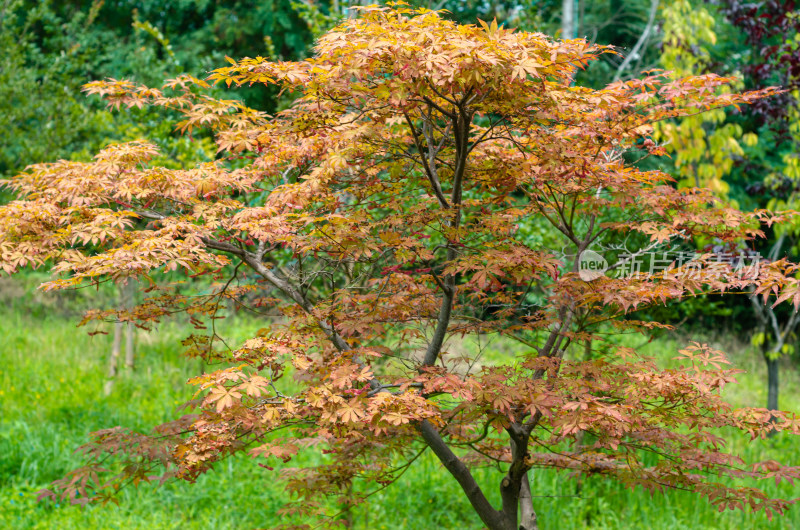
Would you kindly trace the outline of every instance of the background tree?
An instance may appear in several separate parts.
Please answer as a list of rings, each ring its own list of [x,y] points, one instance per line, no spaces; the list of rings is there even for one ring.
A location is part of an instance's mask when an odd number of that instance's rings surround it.
[[[190,164],[207,159],[206,154],[168,129],[162,129],[163,113],[134,112],[113,115],[80,94],[80,87],[89,79],[110,77],[132,79],[143,83],[158,84],[182,71],[203,74],[222,61],[225,55],[243,56],[270,53],[275,59],[303,57],[312,41],[311,30],[289,0],[270,2],[166,2],[159,0],[140,2],[65,2],[10,0],[0,6],[0,40],[5,51],[0,76],[0,132],[4,148],[0,156],[0,173],[10,175],[33,162],[62,158],[87,159],[109,141],[132,140],[144,134],[158,143],[173,162]],[[278,103],[275,94],[263,88],[239,94],[262,108],[273,110]]]
[[[123,335],[125,342],[125,350],[124,365],[126,369],[133,370],[135,365],[135,349],[134,326],[132,322],[127,322],[117,321],[114,326],[114,334],[111,353],[109,357],[107,381],[104,386],[104,394],[107,396],[111,393],[114,383],[119,371],[120,359],[122,348]],[[120,310],[125,311],[130,310],[135,304],[136,290],[136,286],[132,280],[129,281],[119,286],[119,302]]]
[[[207,157],[188,142],[164,128],[162,113],[139,109],[113,115],[80,94],[80,86],[88,80],[110,77],[153,85],[182,72],[201,76],[224,61],[224,57],[265,56],[275,59],[295,59],[306,56],[314,38],[344,18],[350,1],[306,1],[274,0],[253,3],[245,0],[178,2],[160,0],[104,2],[67,2],[8,0],[0,8],[0,40],[5,51],[0,76],[0,135],[4,148],[0,156],[0,174],[13,175],[30,163],[61,158],[85,160],[110,141],[129,141],[145,135],[160,146],[168,160],[189,165]],[[516,26],[556,34],[561,7],[559,2],[418,1],[414,3],[431,8],[448,9],[447,17],[462,22],[496,18]],[[633,47],[647,18],[647,2],[589,4],[577,2],[576,36],[586,36],[593,42]],[[288,93],[281,101],[272,88],[257,84],[232,96],[270,112],[292,100]],[[601,87],[608,82],[617,65],[598,60],[581,80]],[[632,73],[654,63],[655,49],[650,46],[646,61],[630,64]]]
[[[741,109],[720,109],[661,125],[658,132],[666,148],[673,156],[672,163],[682,186],[709,186],[719,197],[745,208],[795,209],[793,168],[799,136],[790,132],[798,129],[797,119],[798,45],[798,18],[792,14],[797,9],[794,2],[766,2],[759,4],[744,4],[737,2],[692,2],[682,0],[668,3],[663,8],[662,66],[679,76],[715,71],[742,77],[741,86],[760,88],[772,85],[786,87],[786,91],[774,98],[764,98],[752,107]],[[767,407],[777,410],[780,357],[793,353],[797,314],[785,308],[777,308],[755,296],[751,296],[751,304],[729,302],[724,314],[718,312],[716,319],[719,325],[736,326],[738,315],[748,310],[754,311],[756,326],[744,326],[763,357],[767,368]],[[715,241],[697,241],[700,250],[735,253],[759,251],[764,258],[775,259],[789,255],[796,256],[797,224],[791,220],[768,232],[768,239],[751,243],[751,249],[726,247]]]

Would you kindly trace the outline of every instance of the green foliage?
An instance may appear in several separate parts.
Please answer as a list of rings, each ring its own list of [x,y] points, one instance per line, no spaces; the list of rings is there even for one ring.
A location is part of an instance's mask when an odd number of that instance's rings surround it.
[[[726,180],[733,167],[735,158],[744,154],[738,140],[742,135],[742,129],[740,125],[726,121],[732,110],[724,109],[716,109],[664,124],[659,127],[659,134],[665,143],[668,151],[673,154],[673,162],[682,187],[708,186],[719,196],[728,198],[730,187]],[[717,19],[712,14],[712,8],[700,3],[687,0],[676,0],[665,4],[662,14],[664,20],[661,63],[665,69],[673,71],[676,77],[695,75],[709,71],[712,61],[712,52],[718,41]]]
[[[67,22],[53,16],[46,2],[35,7],[16,0],[6,7],[0,20],[0,46],[4,51],[0,59],[0,138],[3,148],[0,152],[0,174],[16,171],[29,163],[58,156],[62,157],[88,143],[91,150],[100,144],[92,140],[109,125],[107,121],[94,117],[90,105],[75,89],[77,84],[69,81],[74,77],[83,76],[82,65],[89,62],[93,50],[79,39],[83,27],[91,27],[97,17],[96,9],[86,13],[79,13]]]
[[[88,81],[107,77],[124,78],[155,85],[182,72],[190,72],[202,77],[206,71],[224,61],[224,56],[270,55],[288,59],[305,54],[312,39],[311,29],[300,17],[289,0],[278,0],[253,3],[243,1],[220,3],[208,1],[134,1],[81,3],[23,0],[4,2],[0,13],[0,87],[0,175],[12,175],[34,162],[51,161],[62,158],[84,160],[110,141],[134,140],[146,136],[166,149],[173,166],[212,159],[215,151],[205,139],[193,143],[174,134],[165,115],[151,110],[111,114],[104,110],[102,103],[84,96],[80,87]],[[244,90],[244,97],[263,108],[275,109],[275,95],[271,90]]]
[[[314,38],[343,18],[351,1],[282,0],[213,2],[209,0],[59,2],[51,0],[11,0],[0,7],[0,48],[5,51],[0,60],[0,176],[14,174],[30,163],[60,159],[85,159],[112,140],[125,141],[145,136],[162,144],[180,142],[169,128],[157,126],[165,120],[163,114],[108,114],[97,100],[85,98],[79,88],[86,82],[107,77],[122,78],[157,86],[165,79],[185,72],[202,77],[204,73],[224,62],[224,57],[264,56],[276,59],[293,59],[307,55]],[[462,22],[496,18],[524,28],[553,33],[557,31],[561,3],[556,1],[526,0],[522,2],[432,1],[418,0],[410,3],[449,10],[452,18]],[[615,3],[586,6],[579,33],[592,37],[598,42],[630,47],[636,39],[646,16],[647,2]],[[277,100],[275,91],[257,87],[237,92],[249,105],[271,111],[286,105],[287,99]],[[597,61],[581,79],[595,87],[609,81],[616,65]],[[214,152],[189,154],[195,150],[185,146],[169,148],[181,150],[182,159],[204,160]]]

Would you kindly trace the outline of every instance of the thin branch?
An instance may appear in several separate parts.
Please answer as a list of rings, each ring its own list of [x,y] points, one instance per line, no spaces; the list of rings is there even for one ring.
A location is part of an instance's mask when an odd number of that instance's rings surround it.
[[[618,81],[621,77],[624,71],[635,57],[637,57],[649,37],[650,34],[654,27],[655,19],[659,4],[659,0],[651,0],[651,5],[647,24],[641,35],[631,51],[626,57],[624,61],[620,64],[613,79],[614,81]]]

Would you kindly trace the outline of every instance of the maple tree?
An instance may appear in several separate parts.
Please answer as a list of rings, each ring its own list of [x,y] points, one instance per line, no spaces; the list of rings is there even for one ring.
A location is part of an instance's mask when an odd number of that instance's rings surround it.
[[[733,409],[720,394],[736,377],[722,353],[694,341],[676,353],[682,364],[666,369],[615,339],[619,334],[665,326],[625,317],[636,309],[697,294],[752,290],[766,301],[800,303],[798,265],[781,260],[744,268],[716,261],[709,255],[650,274],[614,275],[627,258],[609,256],[609,270],[586,277],[580,259],[597,242],[627,239],[642,254],[661,243],[711,239],[740,244],[761,236],[761,228],[785,217],[761,210],[745,214],[722,204],[705,188],[676,188],[669,174],[637,169],[638,158],[666,154],[652,136],[655,123],[770,96],[775,88],[740,94],[723,91],[732,79],[708,74],[674,80],[660,72],[595,90],[572,85],[576,70],[610,50],[579,39],[563,41],[488,24],[458,25],[431,11],[397,6],[369,8],[320,37],[312,59],[293,63],[244,58],[214,72],[208,80],[228,85],[273,84],[301,95],[291,107],[271,117],[239,102],[205,96],[206,81],[183,75],[158,90],[115,79],[87,84],[86,92],[103,96],[114,107],[166,106],[183,114],[180,130],[212,129],[219,151],[218,159],[187,169],[170,169],[149,163],[160,151],[145,140],[109,146],[88,163],[63,161],[35,165],[6,183],[20,198],[0,208],[0,268],[11,274],[26,266],[51,268],[57,276],[44,289],[66,289],[135,277],[151,282],[146,300],[134,308],[90,312],[83,321],[129,321],[145,327],[177,313],[188,313],[198,326],[227,302],[279,309],[286,318],[268,322],[237,348],[229,348],[212,332],[186,337],[187,354],[226,366],[190,380],[199,390],[189,413],[146,434],[119,427],[97,432],[82,450],[88,461],[42,494],[81,503],[110,500],[123,484],[179,479],[192,481],[222,459],[243,450],[269,463],[319,448],[328,457],[324,465],[287,471],[282,477],[299,502],[287,503],[286,513],[323,517],[325,496],[349,496],[348,503],[367,502],[369,492],[347,488],[355,482],[386,487],[428,449],[459,484],[483,524],[490,529],[536,528],[535,491],[527,472],[542,467],[604,476],[655,492],[670,488],[696,492],[721,509],[747,508],[781,514],[793,501],[773,498],[739,481],[795,479],[800,469],[772,461],[747,463],[727,451],[718,430],[733,427],[755,438],[776,431],[800,432],[800,421],[793,414],[756,408]],[[493,365],[451,350],[448,340],[498,334],[522,344],[525,352]],[[155,274],[183,275],[214,277],[213,289],[186,294],[154,281]],[[501,505],[493,505],[470,469],[498,463]],[[573,351],[591,343],[604,345],[603,354],[583,361]]]

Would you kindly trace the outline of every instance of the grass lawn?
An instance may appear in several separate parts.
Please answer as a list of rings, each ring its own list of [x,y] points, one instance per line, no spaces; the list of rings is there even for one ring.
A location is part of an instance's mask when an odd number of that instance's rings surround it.
[[[0,528],[27,529],[150,529],[267,528],[286,521],[275,513],[286,499],[275,472],[260,468],[246,455],[229,459],[194,483],[173,483],[156,490],[148,487],[123,491],[120,504],[85,508],[36,502],[35,492],[80,463],[72,451],[86,440],[87,432],[118,425],[145,430],[175,414],[175,407],[192,395],[193,388],[184,383],[200,369],[197,361],[180,357],[180,340],[189,329],[178,324],[162,325],[155,333],[138,333],[138,363],[135,372],[122,372],[109,398],[102,393],[111,338],[105,335],[88,336],[85,328],[75,328],[77,320],[51,308],[37,309],[8,303],[0,304],[0,508]],[[762,513],[719,512],[696,496],[676,491],[654,497],[641,490],[632,491],[599,478],[585,479],[579,491],[575,480],[565,473],[537,470],[531,476],[541,528],[649,528],[653,529],[800,528],[800,508],[769,522]],[[478,528],[482,527],[456,485],[430,454],[426,454],[393,486],[374,495],[372,503],[353,512],[354,528],[379,529]],[[743,345],[724,343],[737,365],[748,370],[739,383],[725,392],[734,404],[762,406],[765,401],[764,370],[759,359]],[[779,436],[769,440],[750,443],[743,437],[730,438],[733,451],[753,460],[773,459],[800,466],[800,439]],[[800,412],[800,378],[788,360],[782,374],[781,408]],[[667,363],[683,343],[676,338],[663,338],[646,345],[649,352]],[[260,327],[254,320],[225,320],[226,337],[236,342]],[[476,470],[476,475],[498,502],[499,477],[495,469]],[[771,493],[785,498],[800,497],[800,487],[767,485]],[[299,464],[321,461],[322,456],[308,455]]]

